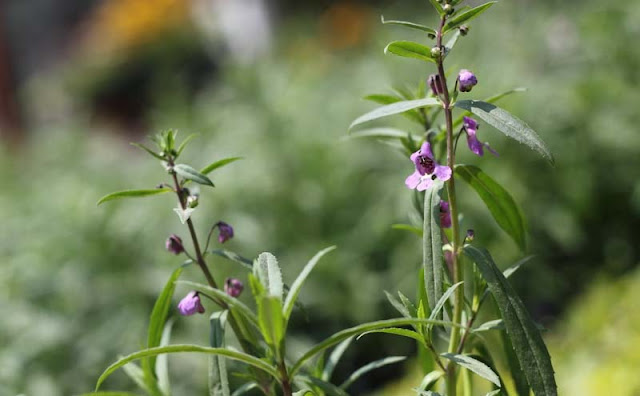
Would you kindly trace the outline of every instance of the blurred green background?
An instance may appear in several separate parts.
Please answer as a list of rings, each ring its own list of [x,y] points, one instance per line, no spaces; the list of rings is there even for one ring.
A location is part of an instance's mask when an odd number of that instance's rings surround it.
[[[167,178],[160,165],[128,144],[167,128],[200,135],[183,155],[196,169],[222,157],[241,156],[245,159],[214,173],[215,190],[204,190],[194,220],[200,233],[220,219],[233,225],[237,236],[224,246],[251,258],[265,250],[277,255],[290,283],[314,252],[333,243],[339,246],[313,273],[300,296],[308,315],[298,314],[293,323],[293,355],[342,327],[396,315],[384,298],[383,289],[415,295],[415,276],[421,260],[420,242],[411,234],[391,229],[390,224],[410,221],[411,195],[402,182],[412,169],[408,160],[379,142],[344,139],[351,120],[374,106],[359,98],[370,93],[387,92],[393,86],[413,86],[433,71],[419,62],[384,55],[381,48],[392,39],[426,40],[413,32],[379,24],[379,16],[434,25],[436,18],[427,1],[315,2],[232,0],[5,1],[0,6],[0,180],[0,395],[73,395],[91,390],[99,373],[118,356],[138,349],[143,343],[148,315],[155,299],[173,268],[182,261],[164,252],[164,239],[171,233],[188,236],[172,210],[176,203],[168,196],[95,205],[98,198],[114,190],[153,187]],[[529,219],[529,250],[538,257],[511,280],[536,319],[544,324],[562,395],[640,395],[640,311],[636,310],[640,287],[640,142],[638,112],[640,104],[640,2],[573,1],[502,1],[476,21],[448,59],[449,69],[471,68],[481,81],[470,97],[479,98],[520,86],[529,88],[501,103],[536,129],[555,154],[558,165],[553,169],[534,153],[484,125],[479,134],[501,153],[500,158],[480,158],[460,149],[459,161],[479,165],[511,191]],[[499,264],[506,267],[523,256],[497,226],[472,191],[463,187],[464,226],[475,228],[477,242],[490,248]],[[385,355],[412,354],[412,343],[386,336],[368,336],[355,343],[337,373],[338,380],[358,366]],[[354,385],[354,394],[406,395],[419,381],[410,363],[386,368]],[[176,395],[205,394],[206,358],[178,354],[169,358]],[[207,316],[178,318],[173,341],[207,343]],[[246,280],[243,270],[220,258],[209,262],[219,279],[232,274]],[[108,389],[136,389],[121,372],[106,383]],[[396,118],[390,122],[400,127],[414,128]],[[200,279],[193,267],[183,277]]]

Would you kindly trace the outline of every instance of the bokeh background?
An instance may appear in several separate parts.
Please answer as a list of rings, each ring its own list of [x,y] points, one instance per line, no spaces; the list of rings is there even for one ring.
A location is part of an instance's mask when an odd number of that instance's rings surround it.
[[[290,348],[294,354],[339,329],[365,321],[396,316],[381,292],[399,290],[414,297],[416,271],[421,262],[420,243],[413,234],[391,229],[390,224],[410,221],[411,195],[402,184],[412,165],[395,151],[376,142],[344,138],[351,120],[374,106],[360,99],[365,94],[387,92],[393,86],[413,86],[432,72],[419,62],[383,55],[382,49],[390,39],[425,39],[414,32],[380,24],[380,15],[434,25],[435,16],[427,1],[162,0],[4,0],[0,10],[0,395],[75,395],[91,390],[99,373],[119,355],[138,349],[144,341],[147,317],[158,293],[179,260],[165,252],[162,245],[169,232],[187,236],[171,209],[176,203],[168,196],[95,205],[100,196],[123,188],[152,188],[166,176],[157,162],[128,144],[167,128],[200,135],[183,155],[197,168],[219,158],[239,155],[245,159],[215,173],[216,189],[204,191],[194,221],[201,232],[220,219],[234,225],[237,236],[225,246],[252,258],[264,250],[277,254],[289,282],[316,251],[333,243],[340,247],[315,270],[301,295],[307,314],[296,315]],[[480,77],[472,96],[477,98],[521,86],[529,89],[501,103],[536,129],[557,156],[557,166],[553,169],[534,153],[486,126],[480,132],[502,155],[498,158],[478,158],[461,151],[460,161],[477,164],[510,189],[529,219],[529,252],[537,257],[511,280],[537,320],[547,327],[546,335],[563,395],[640,395],[640,269],[640,143],[638,110],[640,105],[640,2],[514,0],[501,2],[476,21],[447,61],[452,71],[464,66]],[[523,256],[499,229],[471,190],[462,187],[465,226],[475,228],[478,243],[489,247],[504,268]],[[353,386],[354,394],[407,395],[420,378],[412,361],[384,369]],[[388,354],[412,354],[414,345],[398,338],[369,336],[357,342],[339,368],[338,380],[360,365]],[[205,394],[207,361],[201,357],[180,355],[169,358],[176,395]],[[177,319],[174,341],[207,344],[207,316]],[[211,260],[216,275],[246,277],[240,269],[222,259]],[[136,390],[121,372],[107,382],[106,389]],[[397,126],[413,128],[399,120],[389,120]],[[199,279],[193,268],[184,278]]]

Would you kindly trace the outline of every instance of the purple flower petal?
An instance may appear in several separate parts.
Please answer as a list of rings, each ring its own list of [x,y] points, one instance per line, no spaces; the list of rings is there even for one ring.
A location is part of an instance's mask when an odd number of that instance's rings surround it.
[[[420,183],[421,177],[420,173],[416,170],[416,171],[407,177],[405,181],[405,185],[409,188],[411,189],[415,189],[418,185]]]
[[[204,313],[205,310],[201,303],[200,299],[196,291],[191,291],[180,301],[178,305],[178,309],[181,315],[188,316],[198,313]]]
[[[424,191],[430,187],[433,183],[433,181],[431,178],[427,177],[422,177],[420,182],[417,187],[417,190],[420,191]]]
[[[452,172],[451,168],[447,166],[441,165],[437,165],[434,172],[437,178],[442,181],[446,181],[450,179]]]

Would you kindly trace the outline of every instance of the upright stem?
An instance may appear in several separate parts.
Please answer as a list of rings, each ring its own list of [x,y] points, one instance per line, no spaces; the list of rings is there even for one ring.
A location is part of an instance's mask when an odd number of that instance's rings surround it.
[[[453,172],[455,163],[455,148],[453,138],[452,112],[446,77],[443,64],[444,50],[442,43],[443,36],[442,32],[446,22],[447,16],[443,14],[436,36],[437,46],[440,50],[440,55],[437,60],[437,65],[438,73],[443,89],[443,107],[445,115],[446,129],[447,159],[447,164]],[[453,271],[453,276],[452,283],[459,283],[464,277],[463,268],[458,257],[460,244],[458,214],[454,174],[452,173],[451,178],[447,181],[446,186],[452,223]],[[454,297],[453,323],[460,324],[462,315],[462,311],[464,300],[464,288],[459,287],[456,291]],[[447,392],[448,396],[456,396],[456,365],[452,362],[448,365],[447,372]],[[458,347],[460,340],[460,332],[454,328],[452,330],[449,342],[448,352],[455,353]]]

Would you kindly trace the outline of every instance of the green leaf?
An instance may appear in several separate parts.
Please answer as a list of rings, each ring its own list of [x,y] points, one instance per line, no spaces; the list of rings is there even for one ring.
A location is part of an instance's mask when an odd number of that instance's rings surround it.
[[[442,396],[442,395],[436,392],[430,391],[419,391],[418,389],[418,395],[421,396]]]
[[[495,372],[485,364],[469,356],[465,355],[446,353],[441,354],[441,356],[446,358],[467,369],[475,373],[493,383],[497,385],[497,386],[501,386],[500,380],[497,374],[493,373]]]
[[[194,345],[180,344],[161,347],[157,347],[138,351],[122,358],[108,367],[101,375],[97,382],[95,390],[98,391],[101,384],[114,372],[126,364],[135,360],[167,353],[173,353],[192,352],[225,356],[231,359],[240,361],[251,366],[259,369],[269,374],[275,378],[278,378],[278,373],[272,365],[256,357],[238,351],[222,348],[213,348]]]
[[[445,45],[445,56],[447,56],[454,47],[456,44],[461,35],[460,31],[456,31],[453,35],[447,42]]]
[[[253,389],[258,388],[258,385],[254,382],[248,382],[243,385],[237,389],[233,392],[232,396],[241,396]]]
[[[508,268],[503,271],[504,278],[508,278],[521,268],[521,267],[533,258],[535,257],[534,255],[530,255],[523,258]]]
[[[253,270],[253,261],[238,254],[234,252],[224,249],[217,249],[213,250],[210,250],[209,253],[217,255],[238,263],[242,265],[249,270]]]
[[[471,165],[458,165],[454,167],[456,175],[469,184],[476,192],[485,204],[497,223],[515,242],[522,251],[526,250],[526,224],[523,213],[508,191],[491,178],[478,167]]]
[[[393,41],[386,46],[384,50],[385,54],[391,53],[398,56],[417,59],[429,62],[436,62],[431,53],[431,48],[414,42],[408,41]]]
[[[312,258],[305,266],[292,285],[288,293],[284,304],[283,313],[285,323],[288,322],[295,303],[300,292],[302,286],[308,276],[322,257],[326,254],[334,250],[337,246],[332,246],[322,250],[312,257]]]
[[[403,26],[409,28],[419,30],[426,32],[435,36],[437,31],[429,27],[419,24],[411,22],[398,20],[385,20],[383,15],[381,17],[381,21],[383,24],[387,24]]]
[[[517,395],[529,395],[531,392],[526,376],[519,362],[508,334],[504,333],[500,333],[506,363],[509,368],[509,374],[512,378],[514,387]]]
[[[398,114],[418,108],[424,107],[441,105],[440,101],[435,98],[424,98],[421,99],[402,101],[383,106],[361,116],[354,121],[352,123],[349,128],[350,129],[357,125],[367,122],[392,115]]]
[[[176,173],[180,176],[188,180],[191,180],[199,184],[214,187],[213,183],[206,175],[199,172],[190,166],[185,164],[176,164],[173,168]]]
[[[489,392],[484,396],[496,396],[500,394],[501,391],[502,393],[502,389],[496,389],[494,390]]]
[[[437,0],[429,0],[436,10],[441,16],[444,15],[444,11],[442,7],[438,2]]]
[[[470,332],[474,333],[493,330],[504,330],[505,328],[504,324],[502,319],[497,319],[495,320],[487,321],[474,329]]]
[[[335,396],[350,396],[344,390],[330,383],[315,377],[306,375],[298,375],[295,379],[300,380],[317,387],[321,390],[328,395]]]
[[[230,296],[221,290],[212,288],[210,286],[189,281],[179,281],[176,283],[185,285],[192,289],[204,294],[215,300],[218,299],[223,301],[232,309],[234,309],[246,319],[257,327],[258,326],[258,318],[249,307],[248,307],[238,299]]]
[[[528,146],[539,153],[553,165],[554,159],[550,151],[535,131],[522,121],[505,110],[494,105],[483,101],[469,100],[463,100],[455,103],[456,107],[467,110],[476,115],[492,126],[513,139]]]
[[[226,359],[222,356],[215,355],[209,357],[209,392],[210,396],[230,396],[229,384],[226,366]],[[210,317],[210,345],[214,348],[220,348],[225,346],[225,328],[228,312],[227,310],[212,313]]]
[[[425,347],[426,347],[425,341],[422,335],[419,334],[415,331],[410,330],[401,328],[383,328],[385,329],[372,330],[361,334],[356,338],[359,339],[366,335],[380,333],[397,335],[403,337],[410,338],[415,340]]]
[[[405,131],[393,128],[370,128],[356,131],[351,133],[345,137],[346,139],[357,138],[366,138],[389,139],[396,139],[407,138],[410,134]],[[416,138],[412,136],[412,138]]]
[[[156,396],[160,395],[160,391],[154,379],[147,377],[145,371],[141,367],[134,363],[131,363],[124,365],[123,370],[128,377],[139,387],[145,391],[148,395]]]
[[[439,370],[429,372],[423,379],[418,389],[420,391],[427,391],[431,389],[437,382],[438,380],[444,376],[443,372]]]
[[[105,196],[100,199],[97,203],[97,206],[105,202],[117,199],[124,198],[134,198],[143,197],[160,194],[172,191],[171,189],[167,188],[156,188],[158,189],[138,190],[126,190],[112,193]]]
[[[157,375],[157,380],[158,386],[161,391],[165,395],[171,395],[170,389],[171,390],[168,366],[168,355],[161,355],[156,358],[155,371]],[[165,324],[160,343],[160,346],[165,346],[169,345],[171,336],[172,328],[175,321],[173,319],[169,319]]]
[[[501,99],[514,93],[525,92],[527,89],[523,87],[519,87],[491,96],[482,100],[485,102],[493,104]],[[464,120],[464,115],[468,116],[472,114],[470,111],[466,111],[454,120],[453,125],[454,129],[462,124]]]
[[[268,296],[263,296],[258,299],[258,317],[261,330],[267,344],[271,346],[278,361],[281,360],[281,344],[284,337],[285,330],[284,325],[284,319],[282,315],[282,301],[277,296],[267,295]]]
[[[332,352],[329,357],[322,372],[321,380],[328,381],[330,380],[335,368],[346,350],[350,346],[354,339],[353,337],[349,337],[337,345]]]
[[[145,151],[151,155],[152,156],[158,159],[163,161],[165,160],[164,157],[159,154],[155,152],[151,149],[147,147],[142,144],[138,143],[129,143],[132,145]]]
[[[429,319],[437,319],[441,311],[450,297],[459,286],[465,282],[461,281],[453,285],[446,290],[442,295],[438,301],[430,314]]]
[[[499,309],[519,362],[534,393],[539,396],[557,396],[557,389],[553,369],[548,351],[540,334],[524,305],[502,273],[497,267],[488,251],[468,245],[463,248],[463,252],[474,261],[486,281]]]
[[[385,294],[388,300],[395,309],[403,316],[408,318],[412,317],[406,306],[401,303],[397,298],[386,291],[384,291]]]
[[[440,200],[439,191],[443,187],[443,183],[435,180],[431,187],[425,191],[424,210],[423,243],[423,264],[425,280],[425,285],[428,298],[429,307],[433,310],[443,293],[443,279],[444,275],[443,266],[443,262],[442,241],[440,223]]]
[[[268,252],[262,252],[259,256],[253,268],[253,273],[262,284],[268,295],[276,297],[282,302],[283,293],[284,289],[281,272],[278,262],[275,256]]]
[[[423,230],[420,228],[412,225],[406,224],[393,224],[391,227],[392,229],[408,231],[420,237],[421,239],[423,236]]]
[[[150,317],[147,340],[147,348],[151,348],[159,346],[161,342],[164,328],[169,312],[175,288],[175,283],[181,275],[182,267],[179,267],[174,270],[157,299],[155,303]],[[150,367],[155,367],[155,356],[151,356],[149,360]]]
[[[492,1],[471,9],[456,16],[446,23],[443,30],[443,34],[445,34],[451,30],[458,27],[463,24],[478,16],[485,11],[494,4],[497,2]]]
[[[176,153],[176,158],[180,155],[189,142],[199,134],[190,134],[185,138],[179,146]]]
[[[340,331],[321,342],[317,344],[302,355],[290,370],[290,375],[295,375],[306,361],[318,353],[323,351],[335,345],[348,338],[368,331],[385,328],[418,324],[429,324],[447,326],[461,328],[464,327],[458,324],[446,321],[424,319],[408,318],[396,318],[394,319],[384,320],[366,323]]]
[[[243,159],[242,157],[228,157],[230,158],[225,158],[214,162],[203,168],[200,171],[201,174],[206,175],[217,169],[222,167],[233,162]]]
[[[108,392],[99,392],[85,393],[78,396],[138,396],[140,395],[134,393],[128,392],[110,391],[106,391]]]
[[[358,369],[350,375],[348,379],[343,382],[339,387],[343,389],[346,389],[362,376],[369,372],[384,366],[403,361],[407,358],[403,356],[390,356],[388,357],[371,362],[362,367]]]

